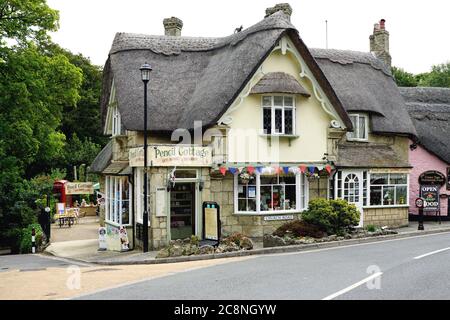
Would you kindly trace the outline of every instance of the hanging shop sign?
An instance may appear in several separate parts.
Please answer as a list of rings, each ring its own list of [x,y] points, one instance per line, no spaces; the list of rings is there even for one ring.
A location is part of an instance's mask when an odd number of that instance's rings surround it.
[[[437,185],[441,186],[445,184],[446,179],[445,175],[438,171],[426,171],[419,176],[419,183],[422,185]]]
[[[211,147],[195,146],[169,145],[152,145],[148,147],[148,165],[151,165],[155,167],[208,167],[212,166],[212,151]],[[130,167],[144,167],[144,152],[143,148],[134,148],[129,150],[129,161]]]
[[[445,189],[450,190],[450,167],[447,167],[447,188]]]
[[[94,189],[93,184],[92,182],[78,183],[73,183],[69,182],[65,184],[66,192],[67,195],[77,195],[90,194],[94,194]]]
[[[439,192],[440,186],[436,185],[421,185],[420,188],[420,197],[424,199],[423,207],[425,211],[439,211],[440,207],[440,203]]]
[[[219,205],[215,202],[203,202],[203,239],[205,240],[220,241],[220,209]]]

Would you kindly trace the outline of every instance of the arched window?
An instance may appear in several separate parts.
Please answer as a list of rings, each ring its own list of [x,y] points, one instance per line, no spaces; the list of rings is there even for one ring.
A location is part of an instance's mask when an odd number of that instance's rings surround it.
[[[357,175],[351,173],[346,176],[344,182],[344,199],[348,201],[350,203],[355,203],[359,202],[360,192],[359,183],[360,183],[359,179]]]

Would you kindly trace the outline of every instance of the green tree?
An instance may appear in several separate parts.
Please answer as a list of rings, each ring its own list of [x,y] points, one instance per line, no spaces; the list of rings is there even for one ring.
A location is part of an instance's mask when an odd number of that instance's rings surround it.
[[[396,82],[399,87],[415,87],[419,84],[415,76],[411,73],[407,72],[401,68],[393,67],[392,68],[392,73]]]
[[[47,31],[56,31],[58,27],[59,14],[57,10],[54,10],[47,6],[46,0],[0,0],[0,44],[5,39],[13,39],[22,44],[32,40],[39,42],[48,40]]]
[[[420,86],[433,87],[445,87],[450,88],[450,62],[447,63],[436,65],[432,67],[432,71],[422,76],[419,83]]]

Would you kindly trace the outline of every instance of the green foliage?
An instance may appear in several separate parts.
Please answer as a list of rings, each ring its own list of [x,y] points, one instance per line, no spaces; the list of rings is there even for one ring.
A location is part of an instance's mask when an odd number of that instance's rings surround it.
[[[20,236],[20,253],[31,253],[32,249],[32,229],[34,228],[35,229],[35,233],[36,253],[39,247],[41,247],[43,242],[44,236],[43,230],[39,224],[33,223],[35,224],[31,224],[26,228],[22,229]]]
[[[427,73],[423,73],[415,75],[411,73],[407,72],[400,68],[392,67],[392,72],[396,82],[398,86],[403,87],[414,87],[418,86],[427,87],[443,87],[450,88],[450,62],[445,63],[433,66],[431,71]]]
[[[360,215],[356,207],[352,204],[347,203],[347,201],[340,199],[336,200],[317,199],[310,201],[308,210],[302,212],[302,219],[308,223],[317,226],[323,231],[329,234],[336,234],[340,235],[345,233],[346,230],[358,224]]]
[[[373,225],[367,225],[366,228],[366,230],[370,232],[374,232],[376,231],[376,227]]]
[[[420,86],[433,87],[445,87],[450,88],[450,62],[446,62],[448,63],[436,65],[432,67],[432,71],[422,76],[419,83]]]
[[[418,85],[418,81],[416,77],[411,73],[405,71],[401,68],[392,67],[392,73],[396,82],[398,86],[403,87],[415,87]]]
[[[299,237],[306,237],[321,238],[325,236],[324,232],[320,228],[315,225],[310,224],[305,221],[300,220],[296,220],[291,222],[286,223],[279,227],[273,234],[280,237],[288,236]]]
[[[20,236],[24,227],[36,222],[39,211],[47,202],[45,197],[51,191],[54,180],[62,178],[68,168],[72,173],[72,165],[89,164],[105,142],[100,131],[99,101],[101,92],[101,69],[91,64],[89,60],[80,55],[75,55],[50,42],[46,32],[58,29],[58,12],[49,8],[44,0],[0,0],[0,194],[0,245],[11,246],[14,252],[20,252]],[[52,197],[50,207],[54,210],[54,201]]]
[[[47,31],[56,31],[58,27],[59,14],[58,11],[49,8],[45,0],[0,0],[0,46],[3,39],[7,38],[16,40],[19,43],[25,43],[30,40],[34,40],[39,42],[48,40]]]

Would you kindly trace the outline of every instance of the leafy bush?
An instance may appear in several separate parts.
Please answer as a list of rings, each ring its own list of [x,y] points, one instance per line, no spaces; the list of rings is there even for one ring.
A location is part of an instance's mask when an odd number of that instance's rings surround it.
[[[350,204],[346,201],[341,199],[336,200],[317,199],[310,201],[308,210],[302,212],[302,219],[308,223],[318,227],[321,230],[329,234],[344,234],[346,230],[358,224],[360,213],[354,204]]]
[[[368,225],[367,227],[366,225],[366,230],[370,232],[374,232],[376,231],[376,227],[373,225]]]
[[[26,228],[22,229],[22,231],[20,235],[20,252],[23,253],[31,253],[32,247],[32,230],[34,227],[35,231],[35,236],[36,248],[38,248],[42,246],[44,235],[40,225],[38,224],[31,224]]]
[[[290,222],[286,223],[279,227],[273,234],[274,235],[281,237],[288,235],[296,237],[306,237],[321,238],[325,236],[325,233],[318,227],[314,225],[310,224],[305,221],[297,220]]]

